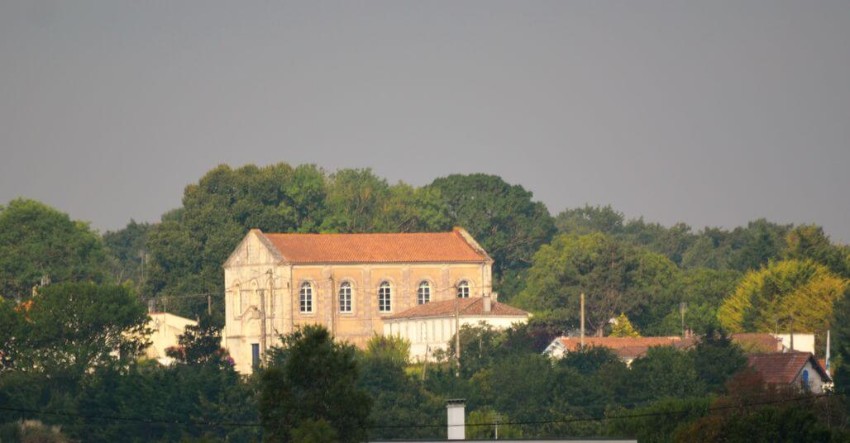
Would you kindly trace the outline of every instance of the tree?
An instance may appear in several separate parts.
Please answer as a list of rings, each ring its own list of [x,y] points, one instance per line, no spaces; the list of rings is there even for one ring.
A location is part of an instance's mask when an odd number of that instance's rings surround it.
[[[460,370],[463,377],[468,377],[485,368],[491,367],[496,358],[498,349],[505,336],[501,331],[495,329],[489,324],[482,323],[475,326],[463,325],[460,330],[460,341],[461,347]],[[456,338],[451,338],[447,352],[450,361],[456,361]]]
[[[780,258],[785,245],[785,236],[791,226],[772,223],[764,219],[759,219],[748,223],[747,228],[735,228],[730,236],[734,256],[730,260],[730,264],[736,269],[743,272],[754,269],[758,269],[772,260]]]
[[[621,234],[623,231],[625,219],[622,213],[614,210],[610,205],[606,206],[595,206],[585,205],[584,207],[565,210],[556,216],[555,221],[559,233],[577,235],[584,235],[596,232],[612,235]]]
[[[691,352],[699,379],[705,384],[708,392],[721,391],[729,378],[746,366],[746,358],[742,349],[731,341],[730,337],[722,330],[710,329],[698,342]]]
[[[354,442],[364,440],[371,402],[366,392],[357,387],[358,367],[353,346],[334,342],[329,332],[321,326],[310,325],[280,338],[283,345],[270,349],[268,367],[261,371],[259,411],[267,439],[274,441],[293,441],[292,429],[306,426],[307,420],[325,420],[333,427],[341,441]]]
[[[0,296],[19,298],[29,296],[35,286],[39,285],[45,277],[55,283],[90,281],[103,283],[107,278],[105,254],[99,237],[85,223],[71,220],[67,215],[36,201],[18,199],[11,201],[6,208],[0,207]]]
[[[145,275],[145,265],[147,258],[147,252],[145,247],[152,225],[145,223],[137,223],[133,219],[122,230],[106,232],[103,236],[103,241],[110,259],[110,272],[113,281],[119,284],[130,283],[137,291],[141,289],[144,283]]]
[[[518,426],[504,423],[510,423],[510,418],[490,408],[482,408],[470,412],[469,418],[466,422],[467,433],[466,438],[483,440],[513,438],[522,438],[522,432]]]
[[[609,336],[614,337],[640,337],[640,333],[635,329],[625,314],[621,313],[615,320],[612,326],[612,330]]]
[[[844,278],[850,278],[850,251],[846,246],[842,247],[833,245],[821,227],[816,225],[801,225],[795,227],[788,232],[785,239],[786,247],[782,254],[785,259],[791,259],[804,260],[809,259],[825,266],[835,274]]]
[[[214,324],[210,316],[203,316],[197,325],[186,325],[184,333],[178,337],[179,348],[175,349],[170,349],[166,351],[169,357],[175,358],[179,362],[191,365],[202,365],[209,364],[217,366],[232,366],[226,351],[221,346],[221,328]]]
[[[312,165],[304,165],[294,168],[284,162],[261,168],[251,165],[234,170],[223,164],[205,174],[198,183],[187,186],[184,195],[182,208],[164,215],[162,221],[151,229],[146,246],[150,259],[145,288],[148,294],[163,296],[210,294],[214,305],[221,306],[224,300],[223,277],[220,267],[249,229],[257,228],[267,232],[317,232],[327,212],[325,205],[326,186],[324,172]],[[170,310],[188,317],[199,315],[208,308],[206,297],[181,297],[169,302]],[[220,324],[223,319],[216,317],[215,321]]]
[[[631,365],[631,370],[626,380],[630,388],[624,401],[628,403],[638,403],[655,400],[667,397],[682,398],[693,396],[702,396],[705,392],[705,383],[699,379],[699,374],[692,358],[688,353],[677,349],[671,346],[650,347],[645,355],[633,361]]]
[[[79,376],[95,368],[108,366],[120,361],[132,361],[147,345],[145,326],[147,321],[146,308],[125,287],[112,285],[97,285],[90,283],[67,283],[47,286],[25,306],[24,320],[19,329],[20,349],[27,351],[18,353],[19,358],[15,363],[16,370],[52,373],[58,371],[68,371],[75,376]]]
[[[652,402],[644,406],[628,409],[620,407],[614,408],[606,415],[613,417],[623,416],[623,418],[606,420],[607,434],[613,436],[623,436],[627,435],[641,442],[662,442],[671,441],[671,436],[694,421],[706,415],[712,399],[705,397],[690,397],[688,398],[663,398]]]
[[[825,267],[808,260],[787,260],[771,263],[763,269],[747,273],[732,295],[725,300],[718,312],[718,317],[722,326],[730,331],[769,332],[778,329],[786,330],[792,327],[799,331],[809,331],[824,332],[829,328],[829,320],[832,316],[832,306],[843,294],[848,285],[848,281],[834,275]]]
[[[550,244],[542,246],[534,257],[534,264],[528,272],[528,285],[516,302],[527,309],[539,311],[562,311],[566,321],[576,324],[578,319],[580,294],[586,293],[586,320],[588,327],[600,336],[610,320],[620,313],[626,313],[641,330],[651,329],[678,301],[673,295],[678,272],[676,266],[663,256],[617,241],[611,237],[598,233],[584,236],[558,236]]]
[[[837,358],[841,363],[834,372],[835,389],[839,393],[845,395],[846,407],[850,412],[850,400],[846,400],[850,397],[850,322],[846,321],[850,318],[850,284],[844,291],[843,296],[835,302],[831,322],[832,343],[834,347],[834,351]]]
[[[379,227],[382,209],[391,196],[390,187],[386,181],[374,175],[370,169],[343,169],[330,176],[327,197],[327,206],[330,213],[321,226],[324,231],[340,232],[344,233],[373,232]]]
[[[553,220],[545,206],[532,200],[533,194],[518,185],[510,185],[497,176],[481,174],[452,175],[434,180],[427,188],[438,190],[446,206],[451,223],[464,228],[475,238],[495,261],[493,268],[494,285],[507,301],[522,288],[522,272],[530,266],[535,251],[542,245],[550,241],[556,230]]]
[[[439,424],[444,405],[423,389],[419,381],[406,374],[410,343],[400,338],[375,335],[368,343],[366,351],[359,355],[358,359],[360,371],[358,386],[368,393],[373,403],[370,419],[374,427],[369,437],[375,439],[425,438],[434,436],[434,428],[414,426],[418,425]]]
[[[0,296],[0,374],[6,369],[12,369],[17,353],[20,349],[19,344],[20,341],[19,334],[20,323],[23,317],[16,311],[14,303],[5,299]]]

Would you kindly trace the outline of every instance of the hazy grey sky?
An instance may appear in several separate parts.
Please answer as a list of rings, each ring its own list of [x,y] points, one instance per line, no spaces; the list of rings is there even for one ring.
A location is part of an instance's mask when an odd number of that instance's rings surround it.
[[[328,170],[367,166],[393,183],[400,180],[419,186],[451,173],[489,172],[531,190],[554,213],[586,204],[609,204],[626,214],[669,225],[682,220],[697,229],[707,226],[735,227],[762,216],[780,223],[819,223],[835,241],[850,243],[850,2],[846,1],[444,1],[388,2],[174,1],[86,1],[2,0],[0,14],[0,205],[16,197],[35,198],[105,231],[121,228],[130,220],[155,221],[168,210],[179,206],[184,187],[218,164],[314,163]]]

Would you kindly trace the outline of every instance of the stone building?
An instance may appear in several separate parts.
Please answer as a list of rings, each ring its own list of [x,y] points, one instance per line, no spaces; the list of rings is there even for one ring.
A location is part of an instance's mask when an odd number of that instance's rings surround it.
[[[237,371],[249,374],[268,348],[279,343],[279,336],[293,331],[301,325],[320,324],[328,328],[336,338],[362,347],[373,335],[383,333],[384,319],[421,304],[455,298],[490,296],[492,259],[465,230],[456,227],[452,232],[434,233],[361,234],[267,234],[255,229],[250,231],[224,264],[226,316],[223,344],[235,362]]]

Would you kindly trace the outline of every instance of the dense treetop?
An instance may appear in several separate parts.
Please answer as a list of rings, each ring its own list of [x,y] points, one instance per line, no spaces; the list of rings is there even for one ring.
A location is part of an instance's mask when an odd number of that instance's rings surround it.
[[[213,306],[214,322],[219,323],[224,290],[221,265],[251,227],[270,232],[409,232],[442,231],[461,225],[494,257],[494,289],[504,301],[534,311],[538,318],[550,319],[550,327],[563,332],[576,327],[579,294],[586,293],[590,323],[595,333],[608,333],[612,318],[623,313],[642,334],[680,334],[682,327],[700,332],[719,325],[718,312],[722,305],[733,306],[752,274],[788,260],[820,266],[837,279],[850,279],[850,248],[832,243],[818,225],[781,225],[761,219],[730,230],[706,227],[698,232],[682,223],[670,227],[626,217],[609,206],[588,206],[564,210],[554,216],[523,187],[486,174],[449,175],[422,187],[388,183],[368,169],[344,169],[329,173],[315,166],[280,163],[267,166],[216,167],[185,189],[181,207],[162,215],[161,222],[151,224],[131,222],[124,229],[98,236],[88,226],[38,202],[15,199],[0,211],[0,289],[5,297],[26,297],[45,275],[53,282],[77,281],[121,283],[145,298],[156,298],[158,307],[193,318],[206,312],[209,298]],[[833,300],[814,289],[836,292],[840,287],[809,286],[812,298]],[[742,329],[758,329],[750,322]]]

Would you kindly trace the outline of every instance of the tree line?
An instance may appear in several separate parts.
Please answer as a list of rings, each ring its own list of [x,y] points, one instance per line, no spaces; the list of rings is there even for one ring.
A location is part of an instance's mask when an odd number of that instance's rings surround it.
[[[624,313],[643,335],[681,334],[682,325],[698,333],[721,326],[731,331],[771,331],[793,327],[822,334],[828,329],[832,303],[840,297],[850,277],[850,246],[832,243],[819,225],[782,225],[761,219],[733,229],[707,228],[697,231],[682,223],[669,227],[626,217],[609,206],[588,206],[565,210],[554,216],[522,186],[509,184],[497,176],[481,174],[449,175],[419,188],[401,183],[390,184],[367,169],[344,169],[329,174],[317,166],[278,164],[262,167],[250,165],[235,169],[222,164],[185,189],[181,207],[164,214],[157,224],[130,222],[125,228],[100,235],[84,224],[40,203],[16,199],[0,209],[0,294],[8,298],[26,298],[46,278],[52,282],[87,281],[128,285],[142,298],[154,300],[161,308],[193,319],[211,311],[216,323],[223,323],[223,263],[248,230],[255,227],[267,232],[407,232],[446,231],[457,225],[466,228],[494,259],[494,289],[504,301],[551,319],[563,333],[576,328],[579,295],[586,293],[589,326],[597,335],[609,332],[610,319]]]
[[[174,441],[206,438],[251,441],[276,432],[263,425],[287,416],[265,410],[263,390],[293,390],[297,381],[283,369],[295,345],[311,338],[324,354],[342,352],[346,357],[336,365],[354,374],[343,377],[365,392],[368,416],[354,420],[370,438],[433,437],[440,429],[445,398],[467,397],[473,429],[487,435],[494,422],[504,423],[499,435],[535,436],[648,435],[649,441],[671,441],[676,436],[744,429],[756,422],[776,425],[790,421],[816,438],[846,427],[845,404],[793,399],[786,393],[765,392],[757,381],[735,376],[741,357],[720,338],[691,351],[655,350],[627,370],[605,351],[593,350],[553,364],[538,354],[555,337],[577,330],[580,294],[587,296],[587,323],[594,334],[680,335],[683,328],[713,338],[716,330],[753,332],[794,331],[817,333],[820,356],[827,329],[833,332],[837,388],[842,394],[850,381],[843,362],[850,353],[848,282],[850,278],[850,247],[832,242],[817,225],[783,225],[759,219],[734,229],[706,228],[696,231],[683,223],[669,227],[627,217],[610,207],[590,206],[565,210],[554,216],[523,187],[486,174],[450,175],[421,187],[388,183],[367,169],[326,172],[316,166],[279,164],[263,167],[217,167],[186,188],[181,207],[164,214],[157,224],[130,222],[125,228],[102,234],[42,203],[18,198],[0,208],[0,404],[6,424],[25,417],[62,425],[63,433],[92,441],[122,439]],[[454,226],[464,226],[494,259],[494,289],[503,301],[535,313],[528,325],[501,332],[480,328],[462,329],[463,352],[460,378],[451,363],[453,347],[440,365],[416,366],[399,357],[399,343],[374,342],[365,352],[322,342],[321,331],[287,339],[267,368],[278,377],[242,379],[231,370],[216,336],[223,322],[223,263],[250,227],[269,232],[407,232],[447,230]],[[198,329],[185,331],[177,357],[181,364],[165,368],[135,358],[144,336],[145,303],[150,299],[178,315],[202,320]],[[285,438],[341,438],[343,430],[331,415],[317,415],[286,427]],[[763,403],[755,415],[741,411],[754,401]],[[652,417],[677,417],[659,428]],[[1,432],[20,432],[14,425]]]
[[[250,377],[239,376],[220,344],[220,330],[207,316],[196,326],[189,326],[169,354],[177,362],[167,367],[138,357],[138,351],[146,344],[145,307],[126,287],[91,283],[61,283],[44,288],[27,306],[0,303],[0,332],[5,336],[0,377],[0,438],[4,441],[208,441],[355,442],[370,439],[446,438],[445,401],[451,398],[467,399],[467,438],[500,438],[627,437],[659,442],[728,441],[846,441],[850,436],[847,367],[838,369],[838,394],[826,396],[767,386],[757,373],[746,369],[744,352],[720,331],[708,331],[693,348],[656,347],[632,362],[630,368],[606,348],[588,348],[554,361],[541,354],[540,334],[546,334],[546,324],[534,322],[500,331],[484,325],[462,327],[460,361],[453,339],[439,360],[425,364],[408,362],[409,343],[399,338],[375,336],[363,350],[335,340],[322,326],[307,326],[283,337],[271,348],[263,365]],[[835,315],[850,315],[849,297],[839,301]],[[850,339],[846,325],[835,332],[842,344]],[[837,353],[847,358],[846,344]]]

